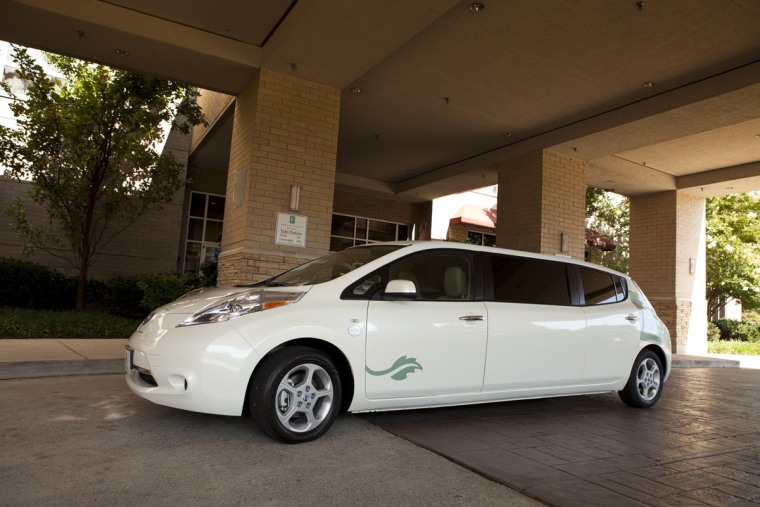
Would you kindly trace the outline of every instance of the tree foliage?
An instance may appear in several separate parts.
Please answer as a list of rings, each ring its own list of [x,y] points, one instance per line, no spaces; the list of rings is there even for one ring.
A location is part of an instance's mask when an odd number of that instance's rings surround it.
[[[46,58],[61,74],[62,80],[48,76],[23,47],[14,47],[14,59],[18,67],[18,77],[26,83],[26,97],[15,97],[6,84],[3,89],[15,99],[10,107],[17,121],[17,129],[0,127],[0,162],[6,169],[5,175],[33,182],[29,197],[47,211],[47,224],[34,224],[27,217],[23,202],[19,198],[6,212],[15,218],[15,228],[31,248],[37,248],[68,261],[79,274],[77,309],[84,303],[84,289],[90,268],[109,241],[137,220],[144,212],[170,202],[182,183],[183,165],[169,153],[159,154],[156,149],[164,134],[163,125],[171,124],[172,128],[187,134],[192,126],[206,122],[196,102],[197,90],[182,84],[98,65],[62,56],[47,54]]]
[[[707,287],[708,310],[711,315],[717,308],[721,300],[734,299],[741,302],[745,309],[760,309],[760,218],[760,197],[756,194],[737,194],[720,197],[707,199],[706,209]]]
[[[594,187],[586,187],[586,227],[596,232],[602,237],[612,240],[617,247],[611,251],[604,251],[594,248],[587,248],[589,261],[624,273],[628,272],[629,246],[629,230],[630,218],[628,198]]]

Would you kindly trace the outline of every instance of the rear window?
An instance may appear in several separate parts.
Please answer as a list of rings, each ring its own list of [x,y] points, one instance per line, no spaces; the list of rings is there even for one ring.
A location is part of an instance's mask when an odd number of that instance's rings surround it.
[[[512,303],[552,305],[571,305],[566,266],[562,263],[536,259],[497,255],[491,256],[493,280],[494,301]]]
[[[624,281],[621,277],[604,272],[592,269],[579,267],[584,297],[586,306],[609,304],[625,300],[626,295],[626,287]]]

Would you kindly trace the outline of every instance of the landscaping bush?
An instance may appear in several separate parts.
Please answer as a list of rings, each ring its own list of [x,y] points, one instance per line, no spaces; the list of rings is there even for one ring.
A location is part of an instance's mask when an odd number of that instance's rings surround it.
[[[104,281],[89,280],[86,289],[86,310],[105,312],[130,319],[141,319],[154,309],[176,299],[190,290],[214,283],[216,264],[205,268],[204,274],[171,272],[163,274],[146,273],[134,276],[117,276]],[[3,282],[0,286],[0,307],[57,310],[71,310],[75,307],[77,280],[58,270],[33,262],[0,257],[0,278]]]
[[[129,318],[144,318],[150,310],[147,310],[142,307],[143,291],[139,285],[139,276],[118,276],[109,279],[103,282],[104,288],[102,300],[106,310],[112,314]]]
[[[76,301],[76,289],[77,283],[75,279],[58,270],[32,262],[3,257],[0,257],[0,302],[0,306],[24,308],[63,310],[73,309]]]
[[[164,274],[145,273],[139,277],[138,286],[143,290],[143,297],[141,303],[141,307],[149,312],[156,308],[172,301],[191,290],[204,286],[203,278],[196,273],[185,273],[172,272]]]
[[[707,338],[709,342],[718,342],[721,338],[721,332],[717,325],[712,322],[708,322],[707,333]]]
[[[746,322],[729,319],[720,319],[716,324],[720,331],[721,340],[733,340],[754,343],[760,343],[760,326],[754,322]]]

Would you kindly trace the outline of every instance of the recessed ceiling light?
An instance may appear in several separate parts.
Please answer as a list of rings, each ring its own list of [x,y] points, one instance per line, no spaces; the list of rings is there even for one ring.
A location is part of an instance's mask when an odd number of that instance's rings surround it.
[[[477,2],[473,2],[469,4],[469,10],[472,12],[479,12],[485,9],[485,5],[483,3]]]

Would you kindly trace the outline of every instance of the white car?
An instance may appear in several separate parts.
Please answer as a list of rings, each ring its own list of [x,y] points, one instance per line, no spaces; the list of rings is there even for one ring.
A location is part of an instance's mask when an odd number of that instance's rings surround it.
[[[251,286],[196,290],[153,312],[130,338],[126,353],[127,383],[134,393],[155,403],[197,412],[240,416],[248,408],[256,425],[268,436],[290,443],[306,442],[325,434],[340,411],[359,412],[430,407],[616,391],[627,405],[647,408],[657,403],[670,370],[671,357],[669,333],[638,286],[627,275],[571,259],[492,248],[434,241],[368,244],[328,255]]]

